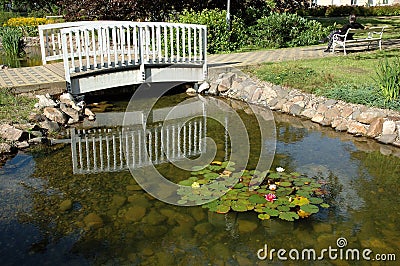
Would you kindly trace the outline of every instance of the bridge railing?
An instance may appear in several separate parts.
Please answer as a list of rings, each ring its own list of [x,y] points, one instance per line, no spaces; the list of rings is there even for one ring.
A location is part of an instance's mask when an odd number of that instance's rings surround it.
[[[74,27],[84,25],[90,25],[97,22],[89,21],[80,21],[78,22],[74,22],[60,23],[41,25],[38,26],[40,40],[42,63],[44,65],[51,61],[62,60],[63,56],[62,52],[61,29],[70,27]]]
[[[144,64],[206,64],[206,27],[202,25],[168,23],[132,22],[112,22],[108,21],[103,23],[98,22],[92,25],[86,24],[75,27],[70,27],[61,29],[62,51],[67,82],[69,81],[71,74],[93,70],[98,70],[121,67],[141,66],[144,70]]]

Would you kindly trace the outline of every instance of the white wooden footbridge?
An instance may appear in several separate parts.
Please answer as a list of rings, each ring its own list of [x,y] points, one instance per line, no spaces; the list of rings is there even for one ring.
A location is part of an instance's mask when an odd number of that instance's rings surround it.
[[[77,22],[52,24],[39,26],[40,41],[43,66],[52,61],[62,60],[65,73],[65,78],[68,91],[75,95],[104,89],[148,82],[169,82],[173,81],[192,82],[199,82],[205,80],[207,73],[207,37],[206,26],[201,25],[151,22],[105,21],[85,21]]]
[[[111,21],[84,21],[43,25],[39,26],[42,66],[8,69],[0,71],[0,87],[16,88],[37,90],[48,87],[52,84],[59,84],[56,86],[66,87],[69,92],[76,95],[99,90],[148,82],[191,82],[196,83],[205,80],[207,73],[207,33],[206,26],[200,25],[171,23],[149,22]]]

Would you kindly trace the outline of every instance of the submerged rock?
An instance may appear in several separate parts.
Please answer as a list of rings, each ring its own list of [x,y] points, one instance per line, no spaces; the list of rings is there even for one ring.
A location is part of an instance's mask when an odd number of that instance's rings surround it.
[[[87,227],[93,229],[97,229],[103,227],[103,221],[101,217],[95,213],[90,213],[84,218],[84,222],[86,226]]]
[[[145,216],[146,212],[146,208],[142,206],[132,206],[134,207],[130,207],[125,214],[125,218],[129,221],[137,222],[139,221]]]
[[[258,226],[258,223],[254,221],[243,220],[239,220],[241,221],[238,221],[238,229],[240,233],[250,233],[256,230]]]
[[[63,201],[62,201],[59,206],[59,210],[63,212],[70,210],[72,207],[72,200],[68,199],[67,199]]]

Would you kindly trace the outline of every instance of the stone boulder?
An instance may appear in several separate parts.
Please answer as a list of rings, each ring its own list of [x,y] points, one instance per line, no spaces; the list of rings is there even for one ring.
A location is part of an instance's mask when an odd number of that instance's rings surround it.
[[[373,121],[378,118],[382,118],[385,117],[385,114],[377,110],[368,110],[364,112],[363,112],[358,116],[357,121],[366,124],[371,124],[372,122]]]
[[[67,104],[65,105],[71,106],[76,105],[75,101],[73,97],[70,93],[64,93],[59,97],[59,101],[62,103]]]
[[[220,92],[224,92],[228,91],[231,87],[234,79],[236,76],[236,74],[232,73],[221,73],[216,81],[216,82],[218,85],[218,91]]]
[[[0,154],[5,154],[10,153],[12,152],[12,148],[9,144],[5,143],[0,143]]]
[[[43,114],[50,120],[58,123],[63,124],[67,123],[68,119],[66,115],[60,110],[56,108],[52,107],[45,107],[44,110]]]
[[[49,94],[45,94],[47,95],[36,95],[36,96],[39,100],[39,101],[35,106],[35,107],[40,109],[48,107],[53,107],[57,106],[57,103],[53,100]]]
[[[375,119],[371,121],[370,126],[367,132],[367,136],[370,137],[375,138],[379,136],[382,132],[384,120],[383,118],[375,118]]]
[[[395,134],[397,126],[395,121],[388,120],[384,122],[382,128],[382,135],[390,135]]]
[[[76,123],[79,122],[80,118],[79,112],[76,110],[70,107],[69,107],[62,103],[60,106],[61,111],[70,117],[71,119],[69,119],[68,122],[69,124],[72,119],[72,123]]]
[[[0,126],[0,137],[7,140],[14,141],[22,141],[27,139],[29,135],[28,133],[13,126],[7,124],[3,124],[1,125]]]
[[[60,129],[60,127],[58,123],[56,122],[51,121],[47,119],[45,121],[41,122],[40,123],[41,128],[42,128],[50,132],[58,132]]]

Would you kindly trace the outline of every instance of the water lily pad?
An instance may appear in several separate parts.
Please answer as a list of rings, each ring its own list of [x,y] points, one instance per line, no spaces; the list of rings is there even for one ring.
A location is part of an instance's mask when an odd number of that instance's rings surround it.
[[[186,204],[187,202],[187,200],[181,200],[183,199],[179,200],[176,202],[179,204]]]
[[[308,213],[317,213],[319,210],[318,206],[310,204],[308,204],[300,206],[300,209]]]
[[[285,212],[290,211],[290,207],[285,205],[280,205],[282,206],[278,206],[277,208],[280,212],[281,211]]]
[[[209,182],[207,180],[203,179],[199,180],[197,180],[198,183],[202,185],[202,184],[206,184]]]
[[[299,217],[297,213],[291,212],[283,212],[279,214],[279,218],[283,220],[290,221],[294,221],[294,219],[298,219]]]
[[[264,208],[263,211],[269,215],[272,216],[278,216],[280,213],[281,212],[275,209],[268,208]]]
[[[236,189],[240,189],[244,187],[244,184],[243,183],[239,183],[235,185],[234,188]]]
[[[199,178],[195,176],[190,176],[192,177],[188,178],[188,180],[195,181],[197,181]]]
[[[191,186],[193,182],[192,180],[184,180],[177,183],[180,185],[185,186]]]
[[[282,176],[278,173],[272,173],[268,175],[269,178],[274,179],[280,179],[281,177]]]
[[[267,189],[263,188],[258,189],[257,190],[256,189],[257,193],[262,194],[266,194],[271,193],[271,191]]]
[[[275,193],[278,197],[285,196],[292,194],[293,191],[292,188],[280,188],[276,190]]]
[[[315,204],[319,204],[323,203],[323,199],[315,197],[311,197],[310,199],[310,203]]]
[[[328,208],[331,206],[329,204],[325,203],[321,204],[320,203],[320,207],[324,208]]]
[[[312,191],[300,190],[299,189],[296,193],[297,196],[310,197],[310,196],[312,193]]]
[[[220,205],[216,208],[216,212],[222,214],[228,213],[230,210],[231,209],[230,206],[224,205]]]
[[[258,194],[255,194],[251,195],[248,199],[251,203],[258,204],[262,204],[267,202],[267,200],[262,196]]]
[[[258,214],[258,218],[262,220],[266,220],[270,219],[270,215],[266,214]]]
[[[266,208],[255,206],[254,209],[255,212],[260,213],[265,213],[264,209]]]
[[[219,175],[220,174],[211,172],[209,173],[204,174],[204,177],[207,179],[214,179],[219,177]]]
[[[284,187],[288,187],[292,186],[292,183],[288,182],[280,182],[280,186]]]
[[[212,171],[218,171],[222,169],[222,167],[218,165],[212,165],[208,166],[208,169]]]
[[[232,205],[231,206],[232,210],[239,212],[244,212],[248,210],[247,208],[247,204],[243,204],[239,202],[232,202]]]
[[[215,161],[211,162],[211,165],[216,165],[221,166],[222,164],[222,162],[220,161]]]
[[[256,207],[252,204],[248,204],[250,205],[247,205],[247,210],[252,210]]]

